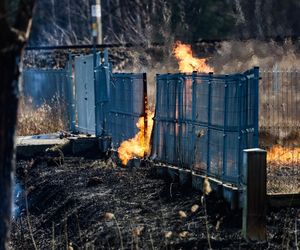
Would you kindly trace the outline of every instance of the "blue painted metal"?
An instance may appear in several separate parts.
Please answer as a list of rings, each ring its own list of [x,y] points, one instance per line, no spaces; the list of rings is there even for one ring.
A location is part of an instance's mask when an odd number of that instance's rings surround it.
[[[23,88],[23,92],[26,97],[31,97],[33,105],[38,107],[44,103],[49,103],[56,98],[60,98],[65,99],[66,87],[68,79],[68,75],[66,69],[29,69],[24,70],[22,74]]]
[[[96,87],[96,110],[97,136],[109,135],[112,139],[112,147],[117,149],[123,141],[134,137],[138,131],[137,124],[139,118],[144,115],[145,110],[145,100],[146,84],[143,73],[113,73],[111,69],[111,65],[109,64],[107,51],[104,51],[104,62],[95,69]]]
[[[239,163],[242,161],[242,153],[239,151],[243,150],[242,139],[243,141],[242,126],[243,117],[242,108],[242,101],[243,101],[240,97],[238,100],[239,117],[238,122],[239,120],[238,127],[238,141],[239,139],[238,147],[238,151],[235,153]],[[238,96],[243,96],[243,85],[245,85],[245,78],[238,80]],[[242,174],[242,165],[238,165],[239,173],[240,177]]]
[[[195,121],[196,121],[196,107],[197,103],[196,92],[196,85],[195,76],[196,72],[193,72],[192,81],[192,120]],[[193,125],[191,140],[192,139],[192,146],[195,153],[194,155],[193,162],[197,161],[196,157],[195,156],[197,153],[197,149],[196,142],[197,136],[195,136],[196,134],[196,127],[197,126]],[[190,168],[192,171],[192,164],[190,164]]]
[[[225,91],[223,103],[224,103],[224,113],[223,130],[223,158],[222,175],[222,179],[224,179],[226,172],[227,163],[226,159],[227,151],[227,142],[228,138],[226,128],[227,128],[228,120],[227,121],[228,117],[228,82],[227,77],[228,79],[228,75],[226,75],[226,78],[224,86],[224,93]]]
[[[105,136],[108,135],[108,126],[107,122],[108,118],[108,114],[110,109],[110,87],[111,83],[110,79],[111,75],[111,69],[110,65],[108,61],[107,50],[105,50],[104,57],[104,62],[95,68],[95,77],[96,85],[95,98],[95,102],[96,110],[95,108],[96,124],[96,135],[97,137],[101,136]]]
[[[208,110],[207,127],[207,166],[206,173],[207,175],[211,175],[211,160],[210,156],[211,156],[210,152],[211,144],[210,136],[211,132],[210,128],[211,124],[211,99],[212,87],[212,83],[213,73],[209,73],[208,91],[208,104],[207,106]],[[205,127],[205,124],[202,125]]]
[[[254,131],[254,144],[257,148],[259,144],[259,117],[258,115],[256,116],[255,114],[259,114],[259,67],[254,67],[253,72],[254,76],[251,84],[253,89],[253,106],[254,110],[253,111],[254,115],[253,119],[254,125],[253,123]]]
[[[112,146],[117,149],[123,141],[134,137],[138,131],[137,124],[138,120],[144,113],[144,103],[145,99],[144,92],[145,86],[144,82],[143,73],[112,73],[110,77],[110,97],[108,117],[107,122],[108,132],[112,137]]]
[[[94,97],[94,92],[93,69],[93,56],[91,55],[85,56],[81,55],[75,58],[75,94],[77,117],[77,129],[80,133],[95,134],[95,123],[94,102],[95,104]]]
[[[75,57],[75,96],[77,116],[77,128],[78,132],[90,134],[95,134],[96,123],[95,116],[95,95],[94,72],[94,59],[93,55],[82,55]],[[96,61],[100,63],[100,55],[98,52]]]
[[[242,154],[243,149],[258,146],[255,136],[258,131],[258,105],[257,100],[258,78],[258,69],[254,68],[242,74],[226,75],[202,74],[166,74],[157,76],[157,90],[156,107],[152,146],[152,159],[181,167],[192,167],[194,171],[203,173],[221,180],[238,185],[240,177]]]
[[[51,69],[25,68],[22,73],[22,77],[23,93],[26,99],[32,99],[32,104],[36,107],[41,106],[44,102],[51,106],[55,101],[55,103],[60,102],[60,104],[65,106],[67,113],[68,126],[70,130],[74,131],[74,103],[72,97],[72,82],[71,67],[68,62],[65,69]]]
[[[70,131],[75,132],[76,130],[76,115],[75,98],[74,93],[75,91],[73,81],[73,62],[71,53],[69,53],[68,58],[69,56],[68,61],[66,67],[67,72],[68,76],[68,80],[66,84],[67,91],[66,91],[67,107],[68,113],[69,129]]]
[[[108,60],[108,51],[104,50],[103,57],[103,61],[100,60],[100,53],[89,55],[81,55],[73,58],[70,54],[66,69],[49,69],[45,70],[39,69],[28,69],[24,71],[23,76],[25,95],[32,97],[34,105],[40,105],[46,101],[51,101],[55,96],[64,101],[67,105],[69,125],[70,130],[90,134],[95,134],[97,137],[111,135],[112,137],[113,146],[117,149],[121,142],[135,136],[138,131],[136,124],[139,118],[145,114],[145,95],[147,90],[145,73],[136,74],[128,73],[113,73],[111,65]]]

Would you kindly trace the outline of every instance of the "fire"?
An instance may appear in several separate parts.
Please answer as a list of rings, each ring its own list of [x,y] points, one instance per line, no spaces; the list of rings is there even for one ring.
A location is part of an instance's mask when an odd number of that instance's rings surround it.
[[[279,164],[290,165],[298,163],[300,163],[300,147],[290,148],[292,147],[283,147],[279,145],[275,145],[267,151],[267,162],[270,163],[278,165]]]
[[[120,147],[118,149],[119,158],[121,159],[123,165],[126,165],[129,160],[135,157],[143,157],[148,154],[149,154],[151,149],[150,144],[150,139],[153,125],[153,121],[154,113],[148,111],[147,116],[147,129],[145,129],[145,117],[140,117],[136,125],[139,130],[139,131],[135,136],[135,137],[125,141],[121,143]]]
[[[173,49],[173,53],[178,61],[179,67],[179,71],[182,72],[187,72],[187,73],[195,71],[206,73],[213,72],[213,68],[206,64],[206,59],[197,58],[193,57],[192,48],[191,50],[191,45],[187,44],[184,44],[179,41],[177,41],[174,46]]]

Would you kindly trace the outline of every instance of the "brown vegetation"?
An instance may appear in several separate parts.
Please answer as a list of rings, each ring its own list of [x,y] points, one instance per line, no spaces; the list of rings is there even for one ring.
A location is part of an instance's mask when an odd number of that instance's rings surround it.
[[[31,100],[26,100],[22,98],[19,104],[18,119],[18,124],[17,135],[21,136],[39,134],[51,133],[66,129],[65,111],[64,107],[59,100],[54,101],[50,104],[46,103],[42,104],[40,107],[36,107],[33,105]]]
[[[107,161],[95,160],[66,156],[63,164],[54,166],[49,164],[42,159],[31,162],[19,161],[17,167],[17,180],[28,193],[28,213],[24,204],[24,196],[19,194],[17,203],[19,210],[18,216],[14,221],[12,235],[12,249],[33,249],[33,243],[26,221],[29,216],[33,234],[38,248],[51,249],[66,249],[70,244],[76,249],[208,249],[210,243],[212,249],[282,249],[282,244],[286,248],[292,249],[296,248],[296,237],[300,235],[294,233],[295,222],[300,210],[296,208],[287,208],[278,211],[270,210],[267,215],[267,230],[268,238],[267,242],[246,242],[241,236],[241,211],[231,211],[226,203],[218,198],[212,193],[207,196],[193,190],[183,189],[176,183],[169,183],[156,177],[152,168],[148,166],[142,166],[136,169],[116,167],[111,163],[111,159]],[[102,181],[92,186],[88,185],[90,178],[96,178]]]

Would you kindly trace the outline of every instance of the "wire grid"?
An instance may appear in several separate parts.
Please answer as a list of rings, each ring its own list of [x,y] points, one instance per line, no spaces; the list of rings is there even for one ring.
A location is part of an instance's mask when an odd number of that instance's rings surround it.
[[[152,159],[184,168],[188,168],[223,180],[238,184],[240,178],[242,158],[242,150],[246,148],[257,147],[258,125],[258,67],[241,74],[229,75],[202,75],[194,73],[190,75],[184,74],[166,74],[157,76],[157,84],[156,111],[153,135],[152,154]]]
[[[67,66],[66,69],[48,69],[28,68],[23,70],[22,74],[23,94],[26,98],[30,98],[34,106],[38,107],[45,103],[51,106],[55,101],[55,104],[59,103],[63,107],[65,107],[69,129],[73,130],[74,113],[73,110],[73,88],[70,70]]]
[[[299,130],[300,126],[300,75],[297,69],[282,70],[284,69],[272,68],[274,69],[266,69],[262,70],[260,75],[261,79],[260,86],[260,115],[259,119],[260,133],[260,146],[267,149],[268,167],[268,189],[272,192],[299,192],[300,160],[300,134]]]
[[[141,73],[134,74],[132,73],[112,73],[110,81],[110,106],[108,124],[108,132],[112,137],[112,141],[113,147],[118,148],[123,141],[134,137],[139,131],[136,125],[139,119],[144,113],[144,96],[145,90],[143,74]]]
[[[287,71],[279,70],[264,70],[261,72],[260,95],[260,129],[268,131],[273,135],[279,136],[281,137],[286,135],[295,129],[297,130],[300,126],[300,73],[296,70],[285,70]]]
[[[46,102],[47,103],[52,103],[53,99],[58,98],[67,102],[66,98],[67,94],[68,82],[69,80],[67,71],[64,69],[25,69],[22,74],[23,88],[23,93],[25,97],[29,97],[32,99],[32,103],[36,106],[39,106]]]

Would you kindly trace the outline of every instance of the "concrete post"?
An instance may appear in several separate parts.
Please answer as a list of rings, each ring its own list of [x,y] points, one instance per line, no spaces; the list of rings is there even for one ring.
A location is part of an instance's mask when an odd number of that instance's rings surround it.
[[[243,157],[243,170],[242,181],[244,193],[243,194],[243,225],[242,232],[244,237],[248,240],[255,240],[262,241],[266,240],[266,206],[267,202],[266,189],[266,151],[258,148],[248,149],[244,150]]]

